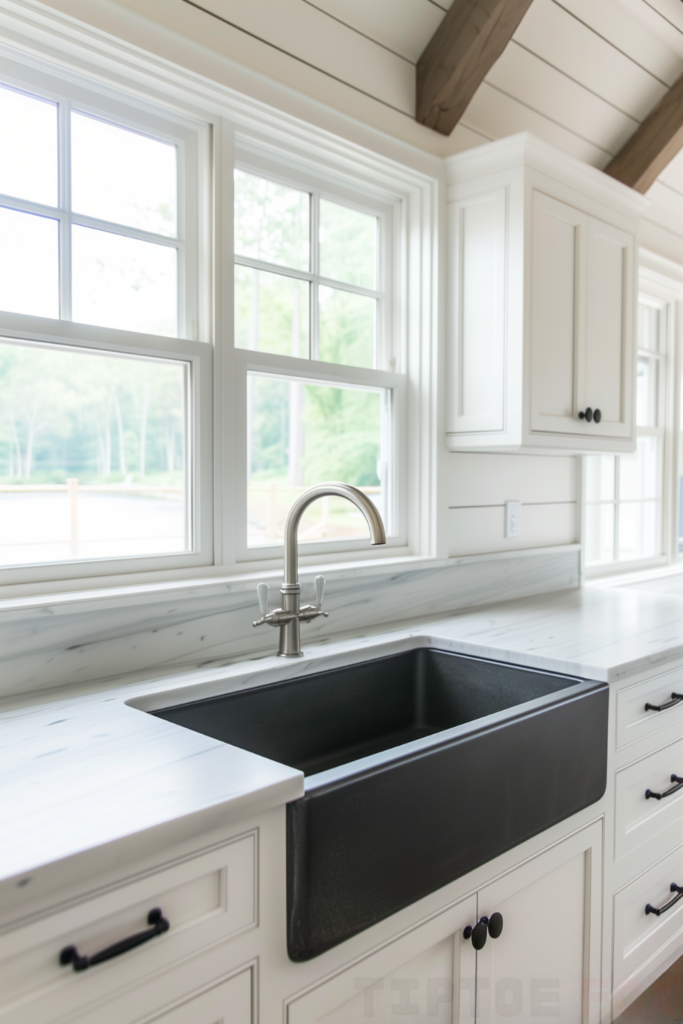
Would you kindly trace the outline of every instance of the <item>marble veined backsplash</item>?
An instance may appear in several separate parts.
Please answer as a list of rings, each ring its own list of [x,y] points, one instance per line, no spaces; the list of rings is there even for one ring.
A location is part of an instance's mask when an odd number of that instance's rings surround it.
[[[130,673],[155,676],[276,652],[278,631],[266,625],[254,630],[251,622],[259,616],[255,586],[264,579],[271,585],[270,607],[277,607],[280,573],[120,588],[49,597],[0,600],[0,697],[71,685],[80,686]],[[330,617],[302,626],[302,643],[321,641],[351,631],[365,632],[380,627],[392,627],[405,619],[453,612],[498,601],[580,586],[578,545],[499,555],[411,563],[401,562],[349,567],[328,572],[325,605]],[[313,578],[320,569],[301,572],[304,603],[313,600]]]

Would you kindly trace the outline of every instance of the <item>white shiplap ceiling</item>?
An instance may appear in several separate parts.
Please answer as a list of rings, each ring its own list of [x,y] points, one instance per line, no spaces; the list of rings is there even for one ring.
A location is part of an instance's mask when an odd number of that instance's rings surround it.
[[[585,161],[602,168],[619,149],[683,71],[683,3],[679,0],[535,0],[508,47],[492,69],[462,119],[462,127],[454,132],[454,149],[467,148],[475,142],[474,133],[484,141],[528,129]],[[314,0],[316,6],[415,64],[449,6],[449,0]],[[649,219],[661,228],[683,230],[683,154],[674,160],[649,192],[653,203]]]
[[[262,63],[273,76],[288,82],[281,55],[289,56],[305,76],[317,75],[316,98],[351,112],[372,124],[434,152],[451,153],[523,131],[530,131],[566,152],[597,167],[604,167],[683,71],[683,2],[679,0],[534,0],[508,47],[485,79],[450,138],[434,140],[433,133],[414,124],[415,64],[453,0],[185,0],[186,4],[214,15],[215,49],[239,46],[240,59],[256,39],[264,51]],[[674,235],[673,248],[683,263],[683,155],[674,161],[650,190],[652,230]],[[135,0],[118,0],[133,7]]]

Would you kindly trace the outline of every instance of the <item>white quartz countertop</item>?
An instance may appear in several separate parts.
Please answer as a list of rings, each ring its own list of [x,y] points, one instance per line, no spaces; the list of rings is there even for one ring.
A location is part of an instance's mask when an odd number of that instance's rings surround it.
[[[304,794],[302,773],[164,721],[144,711],[378,656],[412,646],[434,644],[454,651],[609,683],[683,657],[683,595],[624,588],[605,589],[589,587],[491,605],[437,620],[415,621],[306,648],[305,657],[287,662],[274,656],[142,681],[121,679],[105,684],[11,700],[0,713],[0,901],[31,881],[34,893],[69,876],[69,862],[77,858],[81,871],[86,855],[97,861],[96,851],[109,850],[109,864],[125,849],[153,850],[155,834],[165,844],[279,805]]]

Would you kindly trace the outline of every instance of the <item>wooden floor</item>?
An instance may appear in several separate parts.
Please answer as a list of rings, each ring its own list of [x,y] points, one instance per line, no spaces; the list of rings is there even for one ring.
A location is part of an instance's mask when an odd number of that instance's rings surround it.
[[[614,1024],[683,1024],[683,957],[681,957],[619,1017],[615,1019]]]

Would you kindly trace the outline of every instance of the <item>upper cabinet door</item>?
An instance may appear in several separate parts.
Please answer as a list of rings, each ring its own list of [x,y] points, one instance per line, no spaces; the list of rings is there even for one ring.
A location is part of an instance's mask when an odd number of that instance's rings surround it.
[[[535,190],[532,201],[530,353],[531,396],[530,427],[532,431],[576,434],[580,423],[577,417],[581,375],[581,355],[585,334],[586,257],[590,220],[584,213]]]
[[[586,308],[586,335],[582,353],[583,371],[579,404],[582,409],[589,407],[600,412],[600,422],[583,423],[585,432],[595,436],[630,437],[632,410],[632,388],[633,318],[631,314],[634,249],[634,237],[601,221],[590,218],[588,228]]]

